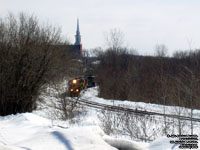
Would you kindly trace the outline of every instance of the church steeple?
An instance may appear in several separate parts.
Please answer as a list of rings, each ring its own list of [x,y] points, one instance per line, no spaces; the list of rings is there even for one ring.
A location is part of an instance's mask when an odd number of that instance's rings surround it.
[[[79,19],[77,19],[77,28],[75,38],[75,44],[73,45],[81,45],[81,37],[79,27]]]

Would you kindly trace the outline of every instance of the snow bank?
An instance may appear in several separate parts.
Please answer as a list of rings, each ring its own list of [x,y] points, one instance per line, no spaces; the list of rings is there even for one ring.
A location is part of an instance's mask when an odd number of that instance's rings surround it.
[[[26,113],[20,114],[14,116],[0,117],[0,150],[45,150],[43,149],[53,150],[57,149],[62,150],[104,150],[104,149],[109,150],[117,150],[105,142],[102,137],[104,134],[102,130],[97,126],[93,126],[77,127],[66,129],[68,128],[62,128],[51,125],[51,121],[31,113]]]
[[[132,141],[124,139],[114,138],[108,136],[104,136],[104,140],[112,146],[118,148],[116,149],[125,150],[143,150],[145,149],[144,145],[143,147],[136,143]]]

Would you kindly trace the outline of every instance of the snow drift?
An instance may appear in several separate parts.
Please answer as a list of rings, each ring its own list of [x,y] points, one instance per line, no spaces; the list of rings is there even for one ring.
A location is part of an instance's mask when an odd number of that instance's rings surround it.
[[[53,150],[57,149],[62,150],[101,150],[105,149],[108,150],[117,150],[105,142],[102,137],[104,134],[102,130],[98,126],[94,126],[76,127],[68,129],[55,126],[52,126],[51,121],[31,113],[24,113],[26,114],[21,114],[13,116],[1,117],[0,120],[0,150],[45,150],[43,149]]]

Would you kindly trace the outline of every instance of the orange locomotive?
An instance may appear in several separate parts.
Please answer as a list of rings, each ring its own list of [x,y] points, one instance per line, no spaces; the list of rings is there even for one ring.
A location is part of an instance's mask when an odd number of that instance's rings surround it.
[[[69,96],[73,97],[75,96],[79,96],[81,91],[82,90],[90,87],[94,87],[95,85],[95,77],[91,76],[85,76],[87,77],[83,77],[75,78],[73,79],[68,82],[68,92]]]

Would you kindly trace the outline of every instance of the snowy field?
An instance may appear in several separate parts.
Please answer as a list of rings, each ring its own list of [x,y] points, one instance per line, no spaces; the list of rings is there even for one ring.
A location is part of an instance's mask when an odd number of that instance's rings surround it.
[[[79,120],[72,123],[69,121],[64,121],[57,119],[51,115],[54,113],[53,107],[49,107],[51,103],[57,101],[57,98],[52,95],[47,96],[43,96],[46,102],[42,104],[40,108],[32,113],[26,113],[1,117],[0,118],[0,150],[116,150],[120,148],[124,150],[170,150],[172,149],[177,150],[179,149],[177,144],[170,144],[170,140],[174,140],[172,138],[160,137],[150,143],[138,142],[127,139],[120,135],[116,136],[109,136],[104,133],[100,125],[101,124],[97,114],[99,112],[95,109],[89,108],[84,108],[84,113],[79,115]],[[159,105],[149,104],[137,102],[119,101],[115,101],[114,105],[121,105],[132,108],[136,108],[144,110],[148,110],[158,112],[163,112],[163,106]],[[98,88],[92,88],[83,93],[82,98],[95,101],[100,103],[111,104],[113,105],[113,100],[107,100],[97,97]],[[172,107],[166,107],[167,112],[173,114],[175,109]],[[195,126],[194,133],[200,136],[200,129]],[[194,112],[194,116],[200,118],[200,111],[196,110]]]

